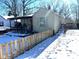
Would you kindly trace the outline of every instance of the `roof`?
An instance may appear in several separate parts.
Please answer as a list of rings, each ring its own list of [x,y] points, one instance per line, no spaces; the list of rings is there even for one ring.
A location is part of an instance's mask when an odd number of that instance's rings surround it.
[[[12,18],[15,16],[3,16],[5,19]]]
[[[10,20],[21,19],[26,19],[34,17],[33,16],[33,14],[29,14],[31,15],[23,16],[19,16],[15,18],[16,17],[7,18]]]

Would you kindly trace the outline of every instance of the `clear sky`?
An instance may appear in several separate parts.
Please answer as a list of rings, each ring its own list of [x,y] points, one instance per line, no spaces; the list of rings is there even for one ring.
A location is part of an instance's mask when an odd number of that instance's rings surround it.
[[[4,4],[0,3],[0,15],[5,16],[7,13],[6,14],[7,10],[5,8]],[[64,0],[60,0],[62,4],[62,1],[64,1],[65,4],[73,4],[71,3],[76,4],[77,4],[76,0]],[[46,3],[50,3],[52,1],[57,1],[55,0],[41,0],[39,1]],[[0,0],[0,1],[1,1],[2,0]],[[37,3],[38,5],[38,2]],[[43,4],[44,3],[42,3],[42,4]],[[34,5],[35,5],[35,4],[34,3]]]

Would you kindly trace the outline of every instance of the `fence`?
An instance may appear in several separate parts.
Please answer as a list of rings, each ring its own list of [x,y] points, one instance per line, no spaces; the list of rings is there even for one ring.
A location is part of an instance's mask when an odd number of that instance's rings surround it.
[[[18,39],[14,41],[8,42],[10,43],[0,44],[0,59],[14,59],[14,57],[15,57],[30,49],[40,42],[44,40],[53,34],[54,33],[50,30],[43,32],[34,34],[23,38]]]

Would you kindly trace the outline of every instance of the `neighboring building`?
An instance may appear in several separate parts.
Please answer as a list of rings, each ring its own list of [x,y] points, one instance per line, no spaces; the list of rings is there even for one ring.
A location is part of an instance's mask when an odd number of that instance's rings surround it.
[[[7,20],[1,16],[0,17],[0,26],[4,26],[9,27],[10,24],[8,20]]]

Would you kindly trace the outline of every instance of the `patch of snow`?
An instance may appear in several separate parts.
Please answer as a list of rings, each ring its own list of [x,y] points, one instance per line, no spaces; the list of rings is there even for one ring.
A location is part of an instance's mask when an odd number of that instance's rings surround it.
[[[29,35],[30,34],[25,34],[15,33],[9,32],[7,33],[3,34],[5,35],[0,35],[0,44],[4,44],[9,42],[14,41],[18,39],[22,39],[21,38]]]
[[[0,31],[4,31],[5,30],[10,29],[10,27],[2,26],[0,26]]]
[[[15,16],[2,16],[7,20],[9,18],[13,18]]]
[[[17,37],[6,35],[1,35],[0,38],[0,44],[4,44],[10,42],[11,41],[13,41],[20,38],[18,37]]]
[[[28,14],[30,15],[25,15],[28,16],[33,16],[35,14]]]

